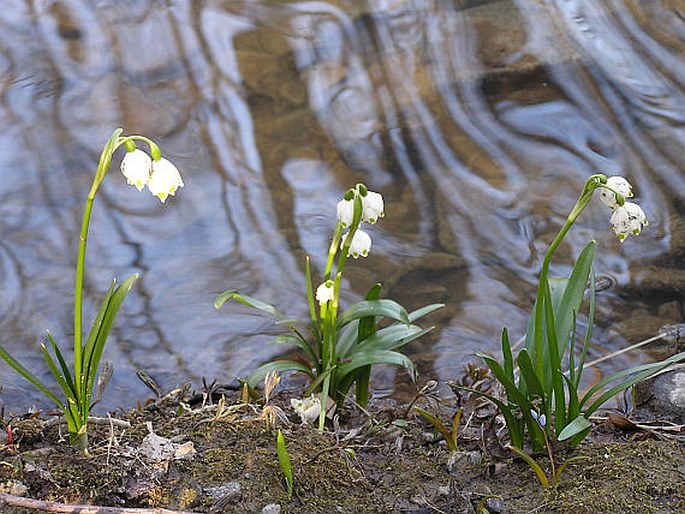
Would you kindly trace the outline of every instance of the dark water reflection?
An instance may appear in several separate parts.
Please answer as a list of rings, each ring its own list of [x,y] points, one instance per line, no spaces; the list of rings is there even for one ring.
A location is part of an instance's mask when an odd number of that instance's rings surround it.
[[[232,287],[274,303],[293,316],[305,317],[303,256],[308,253],[320,271],[334,222],[334,205],[346,188],[361,180],[385,195],[387,217],[373,229],[373,256],[350,265],[344,302],[355,301],[376,279],[385,283],[385,294],[412,307],[443,300],[449,307],[433,319],[440,329],[409,349],[424,375],[451,379],[475,351],[496,351],[502,325],[521,335],[530,309],[542,254],[592,172],[625,173],[633,183],[651,224],[641,238],[619,245],[609,230],[605,206],[591,204],[560,250],[557,273],[568,273],[571,260],[591,237],[598,239],[597,271],[614,285],[599,296],[594,357],[655,334],[663,324],[682,322],[684,180],[682,165],[685,111],[685,10],[673,2],[528,1],[470,2],[427,0],[371,0],[367,2],[149,1],[8,1],[0,13],[0,343],[32,369],[44,370],[37,346],[46,328],[66,347],[70,347],[73,275],[82,206],[101,146],[115,126],[153,137],[183,172],[186,187],[162,207],[146,194],[137,194],[113,168],[94,209],[86,278],[88,320],[111,279],[139,270],[143,275],[125,304],[105,354],[115,365],[114,379],[103,407],[129,405],[149,394],[134,372],[143,368],[165,388],[186,380],[242,375],[282,349],[263,344],[280,331],[269,321],[235,305],[216,313],[211,302],[219,291]],[[0,370],[4,401],[16,409],[44,400],[3,365]],[[394,370],[381,370],[374,380],[379,391],[396,388],[408,378]],[[645,355],[612,362],[616,368]]]

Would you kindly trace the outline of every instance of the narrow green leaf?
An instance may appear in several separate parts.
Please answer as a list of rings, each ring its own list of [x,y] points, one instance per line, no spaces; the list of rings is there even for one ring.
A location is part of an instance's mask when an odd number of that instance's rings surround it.
[[[286,446],[284,436],[279,428],[277,436],[277,453],[280,466],[286,482],[286,486],[289,500],[292,498],[293,488],[293,476],[290,459]]]
[[[561,358],[557,338],[555,331],[555,318],[549,296],[546,296],[544,303],[546,311],[547,332],[549,348],[548,347],[550,361],[545,375],[549,374],[549,378],[553,392],[554,400],[554,412],[555,432],[559,433],[566,424],[566,417],[565,397],[563,379],[559,376],[561,372]],[[548,401],[551,392],[547,383],[545,389],[548,395]]]
[[[348,309],[338,318],[337,323],[338,331],[347,324],[355,320],[371,316],[383,316],[409,325],[410,323],[406,310],[399,303],[386,299],[369,301],[365,300],[355,304]]]
[[[279,320],[284,320],[287,318],[272,305],[247,295],[242,295],[236,290],[228,290],[218,295],[214,302],[214,307],[217,309],[221,308],[226,302],[233,299],[249,307],[251,307],[261,311]]]
[[[317,359],[313,349],[307,341],[296,335],[284,335],[276,338],[271,341],[278,344],[286,344],[295,346],[301,350],[305,353],[312,364],[312,366],[316,363]]]
[[[596,293],[595,284],[595,280],[594,265],[593,267],[589,283],[590,287],[589,302],[588,323],[585,336],[574,379],[575,388],[578,389],[580,382],[589,345],[591,340],[594,322]]]
[[[38,389],[42,393],[56,404],[60,409],[65,410],[63,404],[60,399],[56,396],[34,375],[18,361],[11,356],[4,348],[0,346],[0,357],[18,373]]]
[[[592,428],[592,424],[586,417],[582,416],[578,416],[565,426],[557,436],[558,440],[561,441],[568,439],[584,431]]]
[[[501,343],[503,359],[503,368],[505,373],[513,383],[515,380],[514,373],[513,360],[513,356],[507,330],[505,326],[502,332],[501,339]]]
[[[349,373],[359,368],[367,365],[384,364],[388,364],[399,365],[411,370],[414,370],[414,364],[409,358],[399,352],[384,350],[373,350],[369,351],[360,351],[354,354],[349,361],[339,364],[337,369],[336,380],[342,380]]]
[[[367,406],[369,398],[369,389],[371,366],[365,366],[358,369],[355,373],[355,395],[357,403],[364,408]],[[375,333],[377,329],[376,316],[369,316],[359,319],[357,341],[361,343]],[[365,298],[366,301],[380,300],[381,283],[375,283],[369,290]]]
[[[380,330],[360,342],[347,353],[347,356],[351,356],[358,352],[381,350],[396,350],[421,337],[433,329],[435,327],[430,327],[423,329],[415,325],[406,325],[397,323]]]
[[[315,298],[314,293],[311,275],[311,271],[310,260],[308,254],[305,259],[305,275],[307,295],[308,304],[311,322],[313,327],[318,327],[319,324]],[[216,306],[216,300],[215,303]]]
[[[537,396],[542,399],[543,402],[546,402],[547,396],[545,393],[534,369],[527,349],[523,348],[519,353],[517,357],[517,361],[521,374],[525,381],[528,389],[530,393]]]
[[[286,371],[297,371],[307,374],[312,380],[315,378],[310,368],[300,362],[292,360],[274,360],[261,366],[248,377],[247,382],[250,387],[255,387],[262,383],[268,372],[273,371],[281,372]]]
[[[560,480],[561,475],[568,465],[574,463],[585,461],[589,460],[589,457],[583,456],[576,456],[568,459],[563,462],[557,469],[554,477],[553,478],[553,484],[556,488]]]
[[[137,272],[122,282],[104,302],[102,309],[104,314],[101,320],[99,314],[91,329],[83,352],[84,364],[83,372],[85,376],[83,384],[84,388],[80,400],[84,405],[86,417],[90,405],[90,401],[102,354],[111,328],[121,305],[138,277]],[[84,419],[84,423],[88,420]]]
[[[456,451],[457,447],[454,439],[448,428],[437,418],[427,411],[415,405],[414,409],[441,434],[445,441],[450,451]]]
[[[547,477],[542,469],[536,461],[527,453],[523,450],[513,445],[509,445],[509,449],[513,451],[521,457],[529,466],[533,470],[537,476],[543,488],[549,488],[549,481]]]
[[[74,393],[75,398],[78,394],[78,391],[76,387],[69,368],[59,348],[54,340],[51,333],[47,330],[47,336],[52,348],[52,349],[58,360],[64,377],[69,387]]]
[[[431,304],[413,311],[408,314],[409,322],[414,323],[418,319],[435,311],[445,306],[445,304],[439,303],[434,303],[436,304]]]

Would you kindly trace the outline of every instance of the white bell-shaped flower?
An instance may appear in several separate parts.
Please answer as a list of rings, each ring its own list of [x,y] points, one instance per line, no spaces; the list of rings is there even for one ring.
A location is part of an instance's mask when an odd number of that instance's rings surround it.
[[[354,215],[354,199],[348,200],[344,199],[337,203],[337,220],[342,224],[343,228],[349,227],[352,223]]]
[[[323,305],[329,301],[333,300],[334,296],[334,282],[331,280],[327,280],[318,287],[316,291],[316,299],[320,305]]]
[[[366,195],[362,197],[362,221],[373,224],[380,218],[384,216],[384,203],[382,195],[379,193],[368,191]]]
[[[290,402],[293,409],[298,415],[303,423],[308,424],[315,421],[319,417],[321,410],[321,403],[318,395],[314,394],[309,397],[301,399],[292,398]]]
[[[151,193],[159,198],[163,204],[169,195],[173,196],[178,188],[184,186],[181,176],[177,168],[168,160],[162,158],[158,161],[152,161],[152,172],[148,183],[148,187]]]
[[[637,204],[630,202],[625,202],[624,206],[619,206],[615,208],[611,216],[610,221],[611,227],[618,238],[621,243],[630,235],[639,235],[643,227],[649,224],[644,211]]]
[[[625,198],[629,198],[633,197],[632,186],[628,181],[628,180],[621,176],[612,176],[607,179],[606,185],[615,191],[619,193]],[[618,205],[615,194],[610,189],[601,188],[600,193],[600,200],[607,205],[610,209],[614,210]]]
[[[357,229],[353,236],[348,252],[348,257],[351,256],[356,259],[360,256],[366,257],[370,251],[371,247],[371,239],[369,235],[361,229]],[[341,249],[343,248],[345,239],[347,238],[347,233],[341,237]]]
[[[146,153],[139,149],[135,149],[126,153],[121,163],[121,171],[127,180],[127,183],[136,187],[138,191],[142,191],[149,181],[152,168],[152,160]]]

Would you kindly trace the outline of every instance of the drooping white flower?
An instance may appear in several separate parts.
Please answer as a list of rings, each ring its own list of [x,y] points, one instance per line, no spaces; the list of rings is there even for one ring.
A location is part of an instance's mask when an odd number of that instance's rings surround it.
[[[160,160],[152,162],[152,172],[148,183],[148,187],[151,193],[159,198],[163,204],[169,195],[173,196],[178,188],[184,186],[181,176],[177,168],[167,159],[161,158]]]
[[[371,239],[369,235],[361,229],[357,229],[353,236],[348,252],[348,257],[351,256],[356,259],[360,256],[366,257],[371,249]],[[345,239],[347,238],[347,233],[342,236],[341,243],[341,249],[343,248]]]
[[[343,228],[347,228],[352,224],[354,213],[354,199],[348,200],[344,199],[337,203],[337,218],[340,223],[342,223]]]
[[[623,206],[616,207],[613,212],[610,219],[611,227],[621,243],[631,234],[636,235],[640,234],[644,226],[648,225],[648,221],[644,212],[637,204],[630,202],[626,202]]]
[[[319,286],[316,291],[316,299],[320,305],[323,305],[329,301],[333,300],[334,296],[334,282],[331,280],[327,280]]]
[[[152,166],[152,160],[146,153],[139,149],[135,149],[126,153],[121,163],[121,171],[127,180],[127,183],[136,187],[140,192],[149,183]]]
[[[612,176],[607,179],[606,185],[615,191],[619,193],[625,198],[629,198],[633,197],[632,186],[628,181],[628,180],[621,176]],[[610,209],[614,210],[618,205],[615,194],[610,189],[601,188],[600,193],[600,200],[607,205]]]
[[[298,415],[303,423],[308,424],[314,421],[319,417],[321,410],[321,403],[318,395],[314,394],[309,397],[301,399],[292,398],[290,402],[293,409]]]
[[[382,195],[368,190],[366,196],[362,196],[362,221],[373,224],[380,218],[384,216],[384,203]]]

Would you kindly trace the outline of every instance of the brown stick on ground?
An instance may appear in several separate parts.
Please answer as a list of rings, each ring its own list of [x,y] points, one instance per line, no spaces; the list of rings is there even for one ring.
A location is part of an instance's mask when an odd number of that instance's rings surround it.
[[[198,514],[193,512],[181,511],[176,511],[160,508],[132,508],[69,504],[40,500],[17,496],[5,493],[0,493],[0,507],[11,506],[46,512],[70,514]]]

